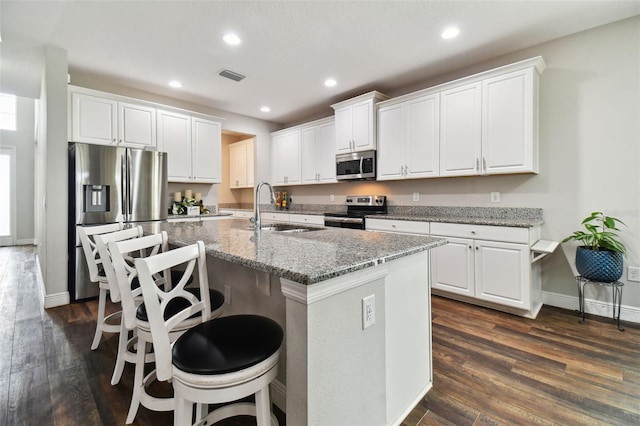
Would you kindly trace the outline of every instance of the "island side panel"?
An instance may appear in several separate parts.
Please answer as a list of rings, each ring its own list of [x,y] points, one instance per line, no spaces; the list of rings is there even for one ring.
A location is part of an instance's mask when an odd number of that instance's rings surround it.
[[[288,351],[287,388],[287,423],[298,425],[330,425],[334,426],[363,424],[370,425],[384,425],[386,417],[385,364],[385,283],[386,267],[374,267],[308,286],[282,279],[282,287],[286,297]],[[362,323],[362,299],[371,295],[375,296],[376,320],[373,325],[363,330]],[[296,295],[289,293],[293,289]],[[306,323],[306,328],[299,326]]]
[[[213,257],[207,255],[207,270],[209,278],[209,287],[225,294],[225,286],[229,286],[230,299],[225,302],[223,315],[252,314],[261,315],[272,319],[278,323],[287,334],[287,327],[285,313],[285,299],[281,291],[279,278],[260,271]],[[284,412],[286,407],[285,396],[286,372],[287,365],[286,348],[288,339],[284,340],[281,353],[277,378],[271,385],[271,400]]]
[[[422,252],[399,259],[389,263],[389,273],[386,280],[386,353],[387,365],[386,373],[387,387],[387,424],[399,424],[419,402],[432,387],[431,301],[430,294],[429,252]]]

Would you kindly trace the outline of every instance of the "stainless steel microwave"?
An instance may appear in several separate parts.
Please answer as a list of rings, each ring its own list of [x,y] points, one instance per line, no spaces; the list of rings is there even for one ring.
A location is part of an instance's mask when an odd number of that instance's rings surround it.
[[[337,180],[375,180],[376,176],[376,151],[374,150],[365,151],[341,154],[336,155],[336,176]]]

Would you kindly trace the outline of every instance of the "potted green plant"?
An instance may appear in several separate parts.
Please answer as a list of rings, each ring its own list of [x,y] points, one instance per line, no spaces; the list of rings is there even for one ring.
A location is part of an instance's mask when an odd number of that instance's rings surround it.
[[[617,281],[623,274],[623,258],[626,253],[626,249],[624,245],[619,239],[617,224],[625,225],[621,220],[605,215],[601,212],[593,212],[581,222],[587,231],[576,231],[571,235],[565,238],[562,242],[577,241],[583,244],[576,249],[576,267],[581,276],[592,281],[607,282]]]

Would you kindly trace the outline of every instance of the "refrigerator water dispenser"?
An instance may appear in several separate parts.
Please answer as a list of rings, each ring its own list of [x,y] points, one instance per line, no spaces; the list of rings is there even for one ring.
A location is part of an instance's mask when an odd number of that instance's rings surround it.
[[[84,212],[107,212],[110,210],[109,205],[110,185],[84,185]]]

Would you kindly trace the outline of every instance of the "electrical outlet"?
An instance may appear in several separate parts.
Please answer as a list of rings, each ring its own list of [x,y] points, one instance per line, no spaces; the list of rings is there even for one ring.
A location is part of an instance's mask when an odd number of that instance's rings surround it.
[[[628,266],[628,273],[627,277],[629,281],[640,282],[640,267],[636,267]]]
[[[225,285],[224,288],[224,293],[225,303],[229,305],[231,304],[231,289],[229,285]]]
[[[362,299],[362,318],[363,322],[362,324],[363,330],[369,327],[375,323],[375,295],[371,295]]]
[[[413,195],[413,201],[415,202],[419,201],[420,196],[419,192],[414,192]]]
[[[333,202],[335,201],[335,197],[334,194],[331,194],[330,197],[330,201]]]
[[[500,192],[491,192],[491,202],[494,203],[499,203],[500,201]]]

